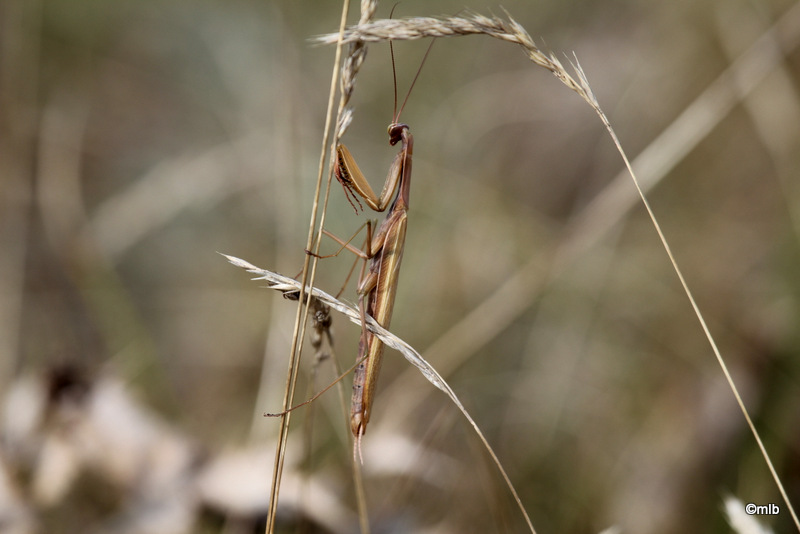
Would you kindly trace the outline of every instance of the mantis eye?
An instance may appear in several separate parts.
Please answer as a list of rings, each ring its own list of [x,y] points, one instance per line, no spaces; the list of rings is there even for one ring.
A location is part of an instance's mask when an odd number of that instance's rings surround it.
[[[389,141],[392,146],[398,143],[402,139],[403,131],[409,128],[407,124],[397,123],[391,123],[388,128],[387,131],[390,137]]]

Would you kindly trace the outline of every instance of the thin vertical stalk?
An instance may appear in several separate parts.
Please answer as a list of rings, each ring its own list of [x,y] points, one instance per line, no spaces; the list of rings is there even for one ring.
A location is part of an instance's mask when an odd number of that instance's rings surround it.
[[[301,286],[289,359],[283,403],[283,410],[287,410],[292,405],[296,386],[300,355],[302,350],[306,322],[311,296],[304,293],[307,282],[313,284],[316,268],[317,258],[306,254],[304,261]],[[343,44],[340,42],[336,49],[328,102],[318,173],[306,247],[309,251],[313,246],[317,216],[319,209],[319,200],[327,150],[329,142],[336,88],[339,78],[339,65],[341,61]],[[282,416],[273,468],[270,500],[265,533],[270,534],[274,532],[275,523],[280,486],[285,457],[288,430],[291,418],[291,411]],[[344,0],[340,24],[340,33],[343,34],[349,10],[349,2]],[[324,205],[327,206],[327,191]],[[330,184],[330,170],[327,184]],[[324,220],[324,208],[321,220]]]

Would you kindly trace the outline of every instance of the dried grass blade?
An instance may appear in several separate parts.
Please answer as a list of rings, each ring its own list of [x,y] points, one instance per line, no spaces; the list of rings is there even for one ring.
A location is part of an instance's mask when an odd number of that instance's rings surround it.
[[[397,350],[422,373],[425,378],[449,397],[469,422],[495,464],[525,519],[531,533],[536,532],[519,496],[503,466],[479,427],[448,384],[432,366],[411,346],[378,324],[371,317],[367,316],[367,328],[387,345]],[[301,290],[301,283],[293,279],[255,266],[244,260],[229,255],[221,254],[232,264],[257,275],[253,280],[265,280],[269,288],[280,291],[294,299]],[[352,322],[360,326],[361,322],[358,309],[345,304],[323,291],[314,287],[306,286],[304,293],[343,314]]]
[[[299,362],[303,346],[304,335],[312,297],[304,295],[303,288],[307,282],[313,285],[316,272],[317,257],[305,256],[301,278],[304,282],[300,287],[297,310],[288,365],[283,403],[284,411],[292,404],[297,382]],[[312,248],[318,211],[320,211],[320,195],[328,142],[330,135],[335,95],[343,46],[339,41],[336,52],[331,82],[317,179],[310,220],[306,249]],[[266,534],[274,532],[280,488],[291,416],[291,412],[282,416],[275,456],[266,526],[265,530]],[[319,230],[317,234],[317,249],[324,220],[332,174],[329,169],[325,198],[321,209]],[[340,36],[344,29],[349,9],[349,2],[344,0],[340,22]],[[342,108],[340,104],[337,116],[341,116]]]
[[[443,37],[476,34],[483,34],[520,45],[533,62],[549,70],[563,83],[578,94],[593,108],[611,136],[624,162],[629,174],[644,205],[701,327],[705,334],[764,459],[797,529],[800,530],[800,522],[774,467],[770,457],[753,423],[716,343],[672,253],[669,245],[652,210],[636,175],[608,119],[602,110],[590,87],[587,79],[576,59],[572,64],[578,76],[577,81],[566,71],[558,59],[541,52],[525,29],[507,14],[508,20],[471,13],[463,17],[437,18],[424,17],[396,20],[381,20],[348,28],[344,33],[344,42],[376,42],[390,40],[412,40],[427,37]],[[795,10],[790,9],[776,26],[787,26],[795,17]],[[340,34],[335,34],[335,41],[331,35],[320,36],[316,41],[322,44],[340,41]]]

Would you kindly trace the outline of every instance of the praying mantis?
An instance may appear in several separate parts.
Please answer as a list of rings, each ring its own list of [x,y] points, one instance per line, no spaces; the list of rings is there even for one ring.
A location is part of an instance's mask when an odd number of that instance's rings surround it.
[[[372,210],[383,212],[396,189],[397,194],[386,218],[372,237],[371,223],[367,225],[367,237],[364,251],[360,251],[360,256],[369,262],[367,271],[362,267],[357,289],[359,310],[361,315],[362,325],[366,325],[366,315],[373,317],[381,326],[388,328],[391,320],[395,299],[406,234],[413,146],[413,137],[410,133],[408,125],[393,121],[388,130],[391,145],[402,142],[402,148],[395,158],[380,197],[375,195],[346,147],[341,144],[337,149],[336,176],[345,188],[360,195]],[[363,435],[369,420],[384,347],[383,343],[363,326],[359,346],[358,365],[354,374],[351,404],[351,431],[358,441]]]
[[[390,47],[395,85],[395,109],[392,122],[387,129],[390,145],[402,144],[392,163],[380,195],[376,195],[361,171],[352,155],[345,145],[341,144],[337,146],[334,174],[343,187],[348,201],[358,213],[357,203],[360,208],[359,196],[373,211],[382,212],[389,208],[388,214],[373,236],[371,222],[367,221],[367,234],[364,250],[359,250],[325,230],[325,233],[346,248],[365,260],[362,266],[357,286],[358,302],[362,325],[362,332],[359,344],[358,363],[354,374],[350,421],[351,430],[355,438],[355,449],[360,453],[360,444],[370,418],[384,347],[383,343],[366,328],[366,315],[371,316],[378,324],[388,329],[391,321],[406,236],[414,139],[407,124],[400,123],[399,119],[431,47],[432,42],[425,54],[401,108],[397,112],[397,96],[393,49]]]

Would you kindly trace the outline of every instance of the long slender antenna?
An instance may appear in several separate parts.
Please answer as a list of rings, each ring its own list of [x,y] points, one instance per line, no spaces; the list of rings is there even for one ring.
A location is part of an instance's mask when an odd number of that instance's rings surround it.
[[[402,112],[407,102],[412,90],[423,67],[430,51],[436,39],[434,38],[427,49],[425,54],[406,95],[402,105],[399,111],[397,109],[397,82],[395,58],[393,48],[393,44],[391,40],[389,40],[390,52],[393,74],[394,88],[394,94],[393,123],[397,123]],[[393,6],[390,12],[389,19],[393,18],[393,13],[399,2],[396,2]]]
[[[397,79],[396,74],[395,59],[393,49],[393,44],[391,40],[389,40],[390,52],[393,74],[394,95],[394,99],[393,118],[392,122],[396,124],[398,115],[397,111]],[[390,12],[389,19],[392,19],[394,11],[397,6],[400,2],[396,2],[393,6]]]
[[[393,49],[393,44],[391,40],[389,42],[391,59],[393,74],[394,97],[393,118],[392,122],[396,124],[399,114],[397,111],[397,79],[396,74],[395,59]],[[392,11],[395,9],[393,7]]]
[[[403,110],[413,89],[416,82],[428,56],[430,52],[432,47],[436,40],[434,37],[431,42],[427,49],[420,65],[410,86],[399,112],[397,112],[394,118],[395,123],[399,121],[399,117]],[[396,92],[397,92],[396,85],[396,76],[395,79],[395,109],[396,107],[396,99],[397,101]],[[393,71],[394,69],[394,56],[392,51]],[[391,49],[391,41],[390,43],[390,51]]]

